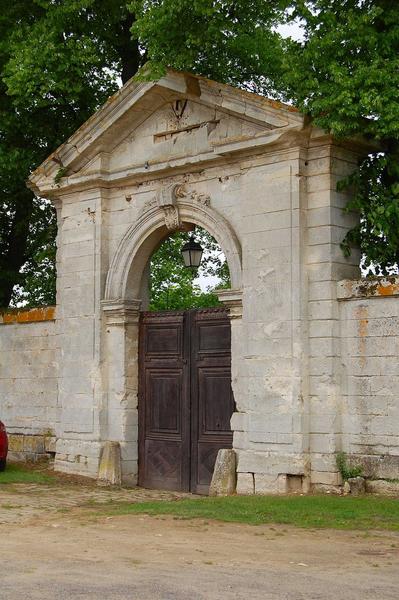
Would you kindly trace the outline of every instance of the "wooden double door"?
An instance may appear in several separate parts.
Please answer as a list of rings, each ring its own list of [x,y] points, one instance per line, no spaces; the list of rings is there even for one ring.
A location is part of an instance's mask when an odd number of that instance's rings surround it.
[[[211,308],[200,310],[154,313],[148,312],[141,313],[139,345],[139,485],[150,488],[186,491],[207,495],[218,450],[232,447],[232,434],[229,423],[235,406],[231,386],[231,342],[230,323],[225,309]]]

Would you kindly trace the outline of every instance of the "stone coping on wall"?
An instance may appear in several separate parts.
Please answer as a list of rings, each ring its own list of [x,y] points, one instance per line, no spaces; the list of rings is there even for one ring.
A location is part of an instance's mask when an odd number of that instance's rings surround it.
[[[14,309],[7,309],[3,311],[0,311],[0,325],[3,324],[3,325],[19,323],[31,323],[55,320],[55,306],[48,306],[44,307],[27,309],[20,308]]]
[[[337,296],[338,300],[354,300],[368,298],[380,298],[395,297],[399,296],[399,276],[390,276],[386,277],[379,277],[367,278],[356,280],[342,280],[337,283]]]

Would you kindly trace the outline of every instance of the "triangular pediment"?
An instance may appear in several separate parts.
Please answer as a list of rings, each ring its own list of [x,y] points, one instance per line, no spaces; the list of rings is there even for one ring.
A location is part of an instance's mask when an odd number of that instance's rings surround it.
[[[205,156],[217,152],[223,146],[254,140],[256,146],[260,137],[302,126],[304,117],[292,107],[198,77],[183,73],[169,72],[166,76],[155,82],[138,82],[131,80],[120,90],[30,176],[30,185],[40,194],[56,188],[65,188],[82,179],[112,173],[138,170],[170,160]]]
[[[271,125],[258,123],[231,115],[222,109],[205,106],[198,100],[186,99],[167,102],[144,121],[129,132],[126,137],[108,149],[108,167],[111,171],[148,164],[158,163],[165,160],[196,156],[211,152],[215,146],[228,140],[255,136],[266,130],[273,129]]]

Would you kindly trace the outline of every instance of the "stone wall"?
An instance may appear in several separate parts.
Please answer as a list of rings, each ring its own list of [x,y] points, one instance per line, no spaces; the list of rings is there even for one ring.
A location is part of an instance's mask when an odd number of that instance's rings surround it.
[[[58,346],[54,316],[55,311],[53,307],[38,309],[10,311],[0,315],[0,419],[5,423],[9,436],[10,457],[14,459],[35,459],[55,450],[54,445],[58,418],[57,409],[58,385]]]
[[[399,277],[375,280],[343,281],[338,284],[338,297],[340,301],[341,346],[342,391],[340,415],[342,438],[342,448],[353,461],[361,464],[367,477],[399,479],[399,372]]]

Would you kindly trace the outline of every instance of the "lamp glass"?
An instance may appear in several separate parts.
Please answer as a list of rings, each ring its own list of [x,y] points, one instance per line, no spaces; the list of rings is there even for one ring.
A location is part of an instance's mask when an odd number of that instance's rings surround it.
[[[197,268],[200,266],[203,250],[199,243],[195,242],[195,240],[191,237],[189,241],[183,246],[181,252],[183,257],[184,263],[187,268]]]

